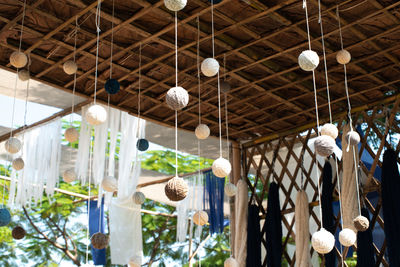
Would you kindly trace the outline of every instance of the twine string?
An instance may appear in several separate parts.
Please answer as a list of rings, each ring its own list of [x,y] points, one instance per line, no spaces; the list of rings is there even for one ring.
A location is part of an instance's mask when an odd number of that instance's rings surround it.
[[[218,104],[219,124],[219,140],[220,156],[222,159],[222,130],[221,113],[221,101],[220,84],[220,78],[219,69],[217,73],[218,91]]]
[[[74,125],[73,124],[73,118],[75,102],[75,97],[76,85],[77,79],[76,81],[77,74],[78,73],[74,72],[74,78],[72,94],[72,104],[70,120],[70,126]],[[78,27],[78,18],[77,15],[75,20],[76,24],[75,28],[74,45],[73,60],[76,64],[76,47],[77,43]]]
[[[19,47],[18,52],[22,51],[21,50],[22,44],[22,40],[24,28],[24,23],[26,12],[26,0],[24,0],[23,11],[22,17],[21,28],[21,33],[19,43]]]
[[[199,105],[198,109],[199,119],[199,126],[201,123],[201,85],[200,66],[200,25],[199,16],[197,16],[197,56],[196,61],[197,59],[197,68],[198,86],[198,101]]]
[[[230,148],[229,133],[229,129],[228,112],[228,107],[227,94],[224,94],[225,110],[225,115],[226,129],[226,133],[227,151],[228,155],[227,158],[229,162],[230,156]]]
[[[110,56],[110,79],[112,78],[113,64],[113,51],[114,33],[114,17],[115,11],[114,0],[112,0],[112,19],[111,24],[112,22],[111,33],[111,39]]]
[[[178,114],[176,109],[175,112],[175,165],[176,177],[178,177],[178,132],[177,127],[178,129]]]
[[[137,131],[137,137],[139,140],[140,136],[140,126],[141,108],[141,77],[142,55],[142,44],[140,41],[139,48],[139,73],[138,90],[138,117],[137,122],[138,120]]]
[[[214,0],[211,0],[211,24],[212,28],[211,26],[212,34],[212,55],[213,59],[215,57],[215,53],[214,38]]]
[[[98,73],[98,68],[99,52],[100,30],[101,9],[101,0],[98,0],[98,3],[96,11],[96,21],[95,19],[96,25],[97,36],[96,45],[96,59],[95,75],[94,94],[94,104],[96,104],[97,87]]]
[[[177,24],[178,26],[177,17],[177,12],[175,12],[175,81],[176,85],[174,86],[178,87],[178,37]]]

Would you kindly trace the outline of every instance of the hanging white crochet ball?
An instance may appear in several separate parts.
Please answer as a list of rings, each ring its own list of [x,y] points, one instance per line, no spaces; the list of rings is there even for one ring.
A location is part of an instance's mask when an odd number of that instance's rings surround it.
[[[142,192],[138,191],[134,193],[132,197],[135,204],[140,205],[142,205],[145,201],[146,197],[145,196]]]
[[[166,8],[172,11],[179,11],[183,9],[186,5],[187,4],[187,0],[164,0],[164,5],[165,3]]]
[[[312,246],[314,250],[321,254],[326,254],[330,252],[334,247],[335,243],[335,239],[334,236],[323,228],[322,227],[319,231],[315,232],[312,236],[311,243],[312,241]]]
[[[209,216],[208,216],[207,212],[203,211],[197,211],[193,216],[193,222],[197,225],[202,226],[206,224],[207,224],[208,220],[209,220]]]
[[[10,55],[10,64],[16,68],[21,68],[25,67],[28,61],[28,59],[26,55],[22,52],[16,51]]]
[[[180,110],[187,106],[187,105],[189,101],[189,95],[187,91],[183,88],[181,87],[174,87],[169,89],[166,95],[166,102],[169,107],[174,110]]]
[[[168,198],[172,201],[180,201],[186,198],[189,189],[187,183],[181,178],[177,176],[169,180],[164,189],[165,189],[165,193]]]
[[[225,194],[229,197],[232,197],[236,195],[237,189],[236,185],[233,185],[235,184],[229,182],[225,185],[224,190]]]
[[[229,161],[221,157],[220,157],[213,162],[212,166],[212,170],[214,175],[220,178],[223,178],[230,174],[231,170],[231,165]]]
[[[18,171],[23,169],[24,167],[24,161],[23,159],[19,157],[20,158],[15,158],[12,162],[12,166],[14,170]]]
[[[229,83],[225,81],[221,81],[220,84],[220,88],[221,92],[225,94],[229,92],[231,89],[231,87]]]
[[[20,140],[14,137],[10,137],[5,143],[5,148],[8,153],[13,154],[18,153],[20,150],[22,146]]]
[[[215,76],[218,72],[220,67],[218,61],[213,58],[208,58],[204,59],[201,65],[201,70],[204,75],[208,77],[210,77]]]
[[[24,81],[28,81],[30,79],[30,75],[29,71],[25,70],[22,70],[18,71],[18,76],[19,80]]]
[[[232,257],[229,257],[229,258],[225,260],[224,265],[224,267],[239,267],[239,262],[238,264],[237,260]]]
[[[66,130],[64,134],[65,139],[69,142],[72,143],[77,141],[79,137],[79,134],[75,127],[71,127],[67,129]]]
[[[365,217],[361,215],[359,215],[353,220],[354,226],[358,232],[359,231],[363,232],[366,231],[369,227],[369,222],[368,218]]]
[[[348,228],[345,228],[341,230],[339,234],[339,240],[342,245],[346,247],[349,247],[355,244],[357,238],[356,234],[353,230]]]
[[[76,73],[78,68],[77,64],[73,61],[71,60],[66,61],[63,65],[63,69],[66,74],[71,75]]]
[[[99,125],[103,123],[107,120],[107,112],[105,108],[100,105],[94,104],[93,105],[89,107],[86,113],[86,121],[91,125],[96,126],[94,125]]]
[[[63,172],[63,178],[64,182],[69,183],[70,183],[76,180],[77,176],[77,175],[74,169],[72,168],[70,169],[68,169]]]
[[[348,144],[353,145],[357,145],[360,141],[360,135],[355,131],[349,131],[346,135],[346,140]]]
[[[322,128],[321,131],[321,135],[326,135],[332,137],[334,139],[336,139],[338,135],[338,129],[335,125],[330,123],[326,123]]]
[[[336,55],[336,59],[338,63],[344,65],[349,63],[351,59],[351,55],[347,50],[343,49],[344,50],[340,50]]]
[[[335,142],[335,141],[331,136],[325,135],[321,135],[316,138],[314,142],[314,146],[316,153],[320,155],[320,156],[327,157],[333,153],[336,145]]]
[[[311,50],[305,50],[299,55],[298,59],[298,63],[301,69],[302,69],[305,71],[312,71],[318,66],[319,62],[319,57],[317,53]]]
[[[111,176],[106,176],[108,177],[104,177],[101,184],[103,189],[108,192],[113,192],[117,191],[118,187],[118,181],[115,177]]]
[[[196,127],[195,132],[195,134],[198,139],[202,140],[206,139],[210,135],[210,131],[209,127],[205,124],[200,124]]]

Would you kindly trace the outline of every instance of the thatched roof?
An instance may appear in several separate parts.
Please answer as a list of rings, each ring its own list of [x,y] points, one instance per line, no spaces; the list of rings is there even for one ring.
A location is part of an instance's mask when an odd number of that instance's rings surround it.
[[[304,11],[301,0],[272,1],[262,0],[224,0],[215,5],[215,54],[222,67],[221,71],[233,88],[228,94],[230,127],[230,134],[233,139],[244,140],[283,131],[315,121],[312,75],[299,69],[297,59],[300,52],[307,48],[307,37]],[[335,55],[340,48],[339,35],[336,7],[340,9],[344,47],[352,53],[352,62],[347,66],[351,101],[354,107],[372,103],[399,92],[398,65],[400,54],[400,26],[399,1],[389,0],[348,0],[344,1],[322,0],[322,11],[333,114],[347,109],[344,87],[343,67],[336,62]],[[143,46],[142,55],[143,95],[141,113],[148,119],[170,125],[174,125],[174,113],[164,103],[165,92],[174,85],[174,14],[165,8],[162,0],[115,0],[113,70],[113,77],[119,79],[123,88],[121,92],[111,97],[111,102],[114,106],[137,114],[139,46]],[[29,54],[32,62],[30,69],[32,77],[61,89],[71,91],[73,87],[73,76],[63,73],[62,64],[73,57],[74,35],[76,18],[80,26],[77,39],[77,62],[79,66],[76,91],[78,95],[90,97],[94,92],[96,41],[96,31],[95,20],[97,0],[27,0],[22,45],[22,50]],[[200,17],[201,41],[201,59],[211,56],[211,12],[209,0],[188,0],[187,6],[179,13],[179,84],[188,90],[191,96],[189,106],[179,113],[179,127],[193,131],[198,123],[198,102],[196,57],[197,17]],[[0,0],[0,66],[10,70],[9,57],[12,52],[18,49],[23,9],[23,0]],[[101,28],[99,55],[98,99],[108,101],[103,82],[109,77],[112,15],[112,0],[104,0],[101,5]],[[218,105],[216,79],[202,76],[202,103],[203,121],[209,125],[214,135],[218,135]],[[322,57],[322,52],[317,0],[308,0],[308,5],[313,49]],[[316,71],[320,117],[328,117],[328,111],[323,64]]]

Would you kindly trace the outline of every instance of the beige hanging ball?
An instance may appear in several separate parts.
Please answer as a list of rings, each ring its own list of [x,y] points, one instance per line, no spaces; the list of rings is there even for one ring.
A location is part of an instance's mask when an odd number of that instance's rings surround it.
[[[91,243],[93,247],[93,248],[98,249],[103,249],[107,248],[109,240],[108,236],[105,234],[99,232],[92,235],[91,239]]]
[[[108,192],[113,192],[117,191],[118,187],[118,181],[115,177],[111,176],[108,176],[103,178],[101,185],[104,190]]]
[[[330,123],[326,123],[322,128],[321,131],[321,135],[326,135],[332,137],[334,139],[336,139],[338,136],[338,129],[335,125]]]
[[[5,143],[5,148],[8,153],[13,154],[18,153],[20,150],[22,146],[20,140],[14,137],[10,137]]]
[[[68,169],[63,172],[63,178],[64,182],[69,183],[70,183],[76,180],[77,176],[77,175],[74,169],[72,168],[70,169]]]
[[[137,257],[132,257],[129,261],[128,266],[131,267],[141,267],[141,261],[142,263],[141,257],[139,257],[135,256]]]
[[[224,267],[239,267],[239,262],[238,264],[237,260],[232,257],[229,257],[229,258],[225,260],[224,265]]]
[[[318,66],[319,62],[319,57],[317,53],[311,50],[305,50],[299,55],[298,59],[298,63],[301,69],[302,69],[305,71],[312,71]]]
[[[71,75],[76,73],[78,68],[77,64],[73,61],[71,60],[66,61],[63,65],[63,69],[66,74]]]
[[[355,131],[349,131],[346,135],[346,140],[348,144],[353,145],[357,145],[360,141],[360,135]]]
[[[187,195],[188,191],[188,186],[186,182],[181,178],[175,176],[175,177],[169,180],[165,187],[165,193],[168,198],[172,201],[179,201],[185,199]]]
[[[336,59],[338,63],[344,65],[349,63],[351,59],[351,55],[347,50],[343,49],[339,51],[336,55]]]
[[[207,224],[208,220],[209,220],[209,216],[208,216],[207,212],[203,211],[197,211],[193,216],[193,222],[197,225],[202,226],[206,224]]]
[[[224,190],[225,194],[229,197],[232,197],[236,195],[237,189],[236,185],[233,185],[235,184],[229,182],[225,185]]]
[[[71,127],[67,129],[66,130],[64,134],[65,139],[69,142],[72,143],[77,141],[79,137],[79,134],[75,127]]]
[[[221,157],[220,157],[213,162],[212,166],[212,170],[214,175],[220,178],[223,178],[230,174],[231,170],[231,165],[229,161]]]
[[[363,232],[367,230],[369,227],[369,220],[365,217],[361,215],[359,215],[353,220],[354,226],[355,227],[357,231]]]
[[[142,192],[138,191],[134,193],[132,198],[133,198],[134,203],[138,205],[142,205],[145,201],[146,197],[145,196]]]
[[[207,58],[202,62],[201,66],[201,70],[204,75],[208,77],[212,77],[215,76],[218,72],[220,67],[218,61],[213,58]]]
[[[323,228],[322,227],[319,231],[315,232],[312,236],[311,242],[314,249],[316,251],[321,254],[326,254],[333,250],[335,244],[335,240],[334,236]]]
[[[183,88],[181,87],[174,87],[169,89],[166,95],[166,102],[169,107],[173,110],[177,111],[182,109],[187,106],[187,105],[189,101],[189,96],[188,92]]]
[[[348,228],[345,228],[341,230],[339,234],[339,240],[342,245],[346,247],[349,247],[355,244],[357,238],[356,234],[353,230]]]
[[[89,124],[94,126],[99,125],[103,123],[107,120],[107,112],[104,107],[100,106],[102,105],[92,104],[88,109],[85,116],[86,120]]]
[[[18,72],[18,76],[19,80],[20,80],[24,82],[29,80],[30,79],[30,75],[29,71],[25,70],[21,70],[19,71]]]
[[[24,160],[21,158],[17,158],[12,161],[12,166],[14,170],[18,171],[23,169],[24,167]]]
[[[314,142],[314,146],[316,153],[323,157],[327,157],[333,153],[336,145],[335,142],[335,141],[331,136],[325,135],[321,135],[316,138]]]
[[[195,132],[195,134],[198,139],[202,140],[206,139],[210,135],[210,131],[209,127],[205,124],[200,124],[196,127]]]
[[[171,11],[179,11],[183,9],[186,5],[187,4],[187,0],[164,0],[164,3],[167,9],[169,9]]]
[[[18,51],[14,51],[10,56],[10,64],[16,68],[22,68],[26,66],[28,61],[28,59],[26,55],[22,52]]]

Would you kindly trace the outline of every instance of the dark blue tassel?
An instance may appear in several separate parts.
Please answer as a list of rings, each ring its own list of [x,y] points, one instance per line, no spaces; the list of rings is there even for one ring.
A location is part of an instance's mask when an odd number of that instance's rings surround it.
[[[210,231],[212,234],[217,233],[222,233],[224,228],[224,212],[223,208],[224,200],[224,189],[225,179],[216,177],[211,170],[204,172],[205,181],[204,194],[204,198],[203,202],[204,204],[205,210],[208,210],[209,219],[210,227]]]

